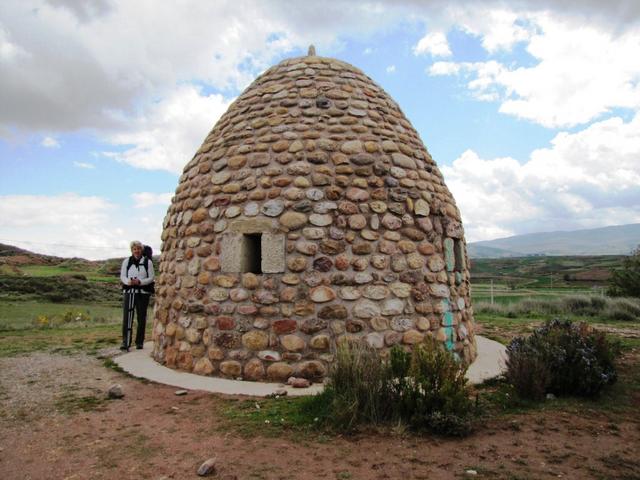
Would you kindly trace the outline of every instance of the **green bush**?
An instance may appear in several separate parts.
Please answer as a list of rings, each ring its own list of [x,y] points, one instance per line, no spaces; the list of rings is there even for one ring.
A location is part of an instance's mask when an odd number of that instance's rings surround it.
[[[631,255],[625,258],[622,268],[612,271],[608,292],[610,296],[631,297],[640,298],[640,246]]]
[[[361,424],[381,424],[387,422],[401,422],[418,431],[427,431],[447,435],[465,435],[470,431],[473,412],[465,377],[466,368],[437,342],[431,339],[408,352],[399,347],[391,348],[389,360],[382,359],[377,351],[359,343],[341,344],[329,375],[327,386],[322,394],[323,400],[329,404],[331,413],[327,418],[331,418],[336,427],[348,431]]]
[[[391,389],[396,417],[407,422],[413,428],[419,430],[429,430],[433,432],[458,436],[467,434],[471,428],[470,418],[471,404],[465,376],[466,368],[449,352],[444,349],[434,340],[430,338],[425,344],[418,345],[410,354],[400,349],[392,350],[391,365],[395,365],[392,377],[392,386],[396,385],[400,388]]]
[[[607,301],[604,297],[598,296],[592,296],[590,299],[591,306],[594,311],[598,312],[602,312],[605,308],[607,305]]]
[[[341,425],[347,430],[360,423],[379,423],[389,416],[390,402],[388,386],[390,373],[386,364],[381,361],[378,352],[358,342],[352,342],[347,344],[341,344],[337,350],[334,366],[331,370],[326,390],[332,398],[333,410],[333,417],[337,425]]]
[[[507,348],[508,355],[506,377],[522,398],[541,399],[547,392],[559,395],[574,395],[590,397],[597,396],[604,387],[615,382],[617,377],[614,362],[619,350],[618,346],[611,344],[603,333],[593,329],[585,323],[575,324],[569,321],[551,320],[535,330],[531,336],[514,338]]]

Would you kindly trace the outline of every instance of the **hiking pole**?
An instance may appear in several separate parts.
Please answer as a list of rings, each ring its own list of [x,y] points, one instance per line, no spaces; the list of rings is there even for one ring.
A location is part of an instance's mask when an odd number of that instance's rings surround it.
[[[126,347],[128,351],[132,343],[132,334],[133,320],[135,308],[135,288],[130,288],[126,293],[128,297],[127,328],[127,332]]]

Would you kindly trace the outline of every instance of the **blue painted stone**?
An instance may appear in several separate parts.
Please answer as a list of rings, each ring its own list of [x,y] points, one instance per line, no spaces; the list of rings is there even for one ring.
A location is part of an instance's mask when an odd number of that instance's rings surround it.
[[[453,350],[454,346],[455,336],[455,331],[453,327],[454,323],[453,313],[451,312],[450,303],[448,299],[443,299],[442,304],[444,312],[443,319],[443,325],[445,329],[446,336],[445,345],[448,350]]]
[[[444,319],[443,323],[445,327],[451,327],[454,325],[453,320],[453,316],[452,312],[448,311],[444,313]]]
[[[455,331],[454,331],[453,327],[445,327],[447,338],[445,342],[445,345],[448,350],[453,350],[454,348]]]

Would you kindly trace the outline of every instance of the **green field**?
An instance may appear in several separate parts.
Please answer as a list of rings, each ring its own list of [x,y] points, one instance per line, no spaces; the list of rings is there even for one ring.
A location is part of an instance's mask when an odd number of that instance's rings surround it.
[[[473,283],[487,283],[492,279],[501,283],[505,283],[514,288],[556,288],[560,287],[575,288],[585,288],[606,285],[611,271],[622,266],[624,256],[535,256],[529,257],[490,259],[471,259],[471,275]]]
[[[0,356],[10,356],[37,351],[72,352],[82,351],[93,353],[102,348],[119,346],[121,342],[122,306],[78,304],[61,304],[41,302],[16,302],[0,301]],[[148,310],[146,336],[151,339],[152,321],[152,307]]]
[[[521,287],[513,289],[508,285],[504,283],[494,282],[493,285],[490,283],[472,283],[471,293],[473,301],[477,302],[481,301],[486,302],[490,302],[492,298],[495,303],[508,303],[528,298],[541,299],[574,295],[603,296],[605,291],[605,287],[558,287],[554,288],[544,287]]]
[[[91,281],[114,283],[119,283],[119,278],[113,275],[109,275],[102,273],[96,268],[89,269],[87,268],[81,268],[65,265],[30,265],[21,267],[20,269],[23,275],[33,277],[50,277],[66,275],[71,276],[82,276]]]
[[[37,326],[39,318],[45,317],[52,318],[55,322],[64,323],[65,317],[72,320],[66,323],[72,323],[79,316],[88,318],[91,323],[102,324],[119,322],[122,315],[121,306],[93,304],[74,304],[27,301],[0,301],[0,331],[25,329]]]
[[[472,259],[471,266],[472,299],[477,302],[488,302],[509,303],[527,299],[541,299],[574,295],[601,296],[605,293],[610,272],[622,265],[622,260],[626,257],[618,256],[552,257],[541,256],[535,257],[493,259]]]

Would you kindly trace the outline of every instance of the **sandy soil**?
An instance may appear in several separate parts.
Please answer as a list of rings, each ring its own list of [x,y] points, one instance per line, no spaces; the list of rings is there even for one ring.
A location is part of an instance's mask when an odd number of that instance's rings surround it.
[[[224,429],[227,422],[219,412],[227,403],[218,396],[196,392],[176,397],[175,388],[141,382],[104,367],[99,359],[82,355],[65,356],[40,353],[27,356],[0,359],[0,477],[4,479],[195,479],[198,466],[209,457],[217,457],[218,478],[257,479],[441,479],[464,478],[525,479],[565,478],[574,479],[640,479],[640,414],[618,414],[549,412],[516,415],[482,425],[474,435],[462,440],[418,437],[400,434],[372,434],[344,437],[285,434],[280,438],[256,437],[248,438]],[[114,382],[122,384],[126,394],[125,399],[107,401],[88,411],[64,409],[83,396],[102,398],[107,388]],[[465,473],[469,469],[477,470],[477,476]]]

